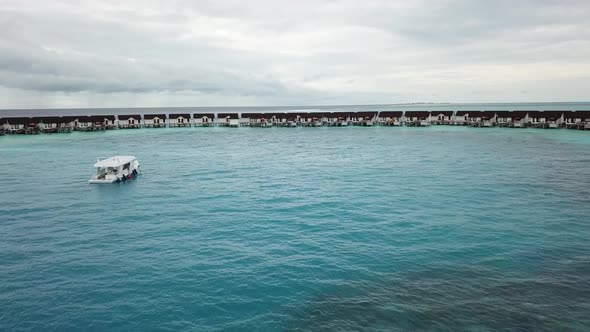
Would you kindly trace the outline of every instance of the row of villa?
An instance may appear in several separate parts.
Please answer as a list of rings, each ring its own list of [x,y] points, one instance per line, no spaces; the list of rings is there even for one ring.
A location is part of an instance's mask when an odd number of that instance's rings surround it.
[[[223,126],[230,127],[289,127],[306,126],[310,127],[331,126],[409,126],[456,125],[480,127],[491,127],[495,126],[521,128],[529,127],[540,128],[564,128],[590,130],[590,111],[394,111],[376,111],[372,112],[318,112],[296,113],[204,113],[158,114],[105,115],[77,116],[21,117],[0,118],[0,134],[19,134],[54,133],[76,131],[92,131],[116,129],[146,128]]]

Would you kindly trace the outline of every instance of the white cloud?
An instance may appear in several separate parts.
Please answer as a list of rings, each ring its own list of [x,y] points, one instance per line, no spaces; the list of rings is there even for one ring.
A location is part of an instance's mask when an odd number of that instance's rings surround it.
[[[590,86],[590,4],[586,1],[443,1],[272,1],[93,1],[84,3],[62,0],[49,2],[5,0],[0,12],[0,108],[25,107],[182,106],[211,105],[292,105],[433,101],[437,102],[567,101],[588,99],[583,87]]]

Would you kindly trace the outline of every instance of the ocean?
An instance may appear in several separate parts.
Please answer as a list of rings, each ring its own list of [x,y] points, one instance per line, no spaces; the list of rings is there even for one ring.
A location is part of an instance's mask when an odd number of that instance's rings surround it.
[[[584,131],[433,126],[428,128],[388,127],[304,128],[167,128],[45,135],[0,137],[0,330],[80,330],[311,331],[326,330],[349,331],[590,331],[590,133]],[[131,181],[110,185],[88,185],[96,157],[133,154],[141,161],[143,174]]]
[[[139,114],[150,114],[197,113],[277,112],[332,112],[345,111],[349,112],[362,111],[427,111],[488,110],[501,110],[505,111],[522,110],[532,110],[539,111],[544,110],[571,111],[590,110],[590,102],[564,102],[536,103],[531,102],[527,103],[424,103],[402,104],[364,105],[300,106],[257,106],[235,107],[146,107],[124,108],[79,108],[57,109],[0,109],[0,117],[54,115],[104,115]]]

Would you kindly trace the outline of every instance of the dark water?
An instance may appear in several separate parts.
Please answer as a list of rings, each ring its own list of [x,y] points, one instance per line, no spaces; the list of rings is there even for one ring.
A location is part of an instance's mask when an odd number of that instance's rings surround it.
[[[441,331],[590,331],[590,133],[566,130],[443,128],[373,128],[241,128],[237,129],[207,128],[122,130],[96,133],[0,137],[0,330],[294,330]],[[134,154],[140,159],[144,173],[135,181],[107,186],[87,185],[95,156]]]

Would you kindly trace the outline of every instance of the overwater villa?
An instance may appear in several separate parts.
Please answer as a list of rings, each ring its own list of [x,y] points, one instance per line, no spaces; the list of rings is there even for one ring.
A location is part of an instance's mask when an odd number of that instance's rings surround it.
[[[432,111],[430,115],[430,122],[431,124],[442,125],[446,125],[451,124],[451,123],[453,119],[453,111]]]
[[[298,113],[298,123],[302,126],[316,126],[319,122],[319,117],[321,117],[321,113]]]
[[[213,126],[215,117],[213,113],[194,113],[193,115],[194,125],[200,127],[204,127]]]
[[[239,121],[241,126],[264,127],[272,127],[272,120],[273,116],[272,114],[258,113],[242,113]]]
[[[172,127],[190,127],[191,125],[191,119],[190,114],[186,113],[182,113],[180,114],[169,114],[169,126]]]
[[[286,113],[274,113],[274,117],[275,121],[272,125],[282,127],[286,127],[290,126],[289,121],[289,115]]]
[[[119,128],[124,129],[136,129],[141,128],[141,122],[142,118],[141,115],[119,115],[118,118],[118,122]]]
[[[529,126],[536,128],[558,128],[562,125],[563,121],[563,111],[529,111],[528,113],[527,122]]]
[[[75,128],[76,117],[72,116],[55,116],[53,117],[41,117],[37,118],[38,122],[39,129],[44,133],[58,133],[71,132]]]
[[[143,116],[143,124],[145,128],[157,128],[166,127],[166,114],[147,114]]]
[[[509,127],[512,121],[512,114],[510,114],[514,112],[506,111],[496,111],[496,125],[500,127]]]
[[[349,121],[349,113],[347,112],[330,112],[326,113],[322,113],[322,119],[321,119],[323,124],[329,126],[347,126]]]
[[[590,111],[576,111],[580,113],[581,119],[583,119],[582,122],[584,125],[583,129],[586,130],[590,130]]]
[[[308,127],[312,126],[314,120],[311,115],[310,113],[297,113],[297,123],[302,126],[304,127]]]
[[[484,116],[483,111],[468,111],[468,121],[467,121],[469,126],[478,127],[483,127],[482,122],[483,124],[482,117]]]
[[[308,126],[315,127],[320,127],[323,125],[321,120],[322,114],[323,113],[310,112],[312,113],[307,113],[306,118],[306,122]]]
[[[376,118],[376,123],[380,125],[387,126],[401,126],[401,120],[403,116],[403,112],[401,111],[380,111]]]
[[[420,127],[421,126],[429,126],[430,124],[429,117],[430,119],[430,112],[426,111],[406,111],[404,115],[405,120],[404,123],[405,125],[410,126]]]
[[[469,111],[461,110],[462,111],[457,111],[453,117],[452,124],[455,125],[467,125],[469,122]]]
[[[479,126],[482,127],[490,127],[495,126],[496,120],[496,111],[484,111],[481,113],[481,117]]]
[[[355,112],[353,113],[349,113],[349,119],[350,123],[354,126],[372,126],[374,123],[377,113],[375,112]]]
[[[239,127],[239,117],[237,113],[218,113],[216,120],[216,122],[217,126],[230,127]]]
[[[220,113],[216,116],[212,113],[195,113],[193,117],[195,126],[214,126],[237,127],[241,126],[264,127],[296,127],[345,126],[349,125],[368,126],[375,124],[386,126],[427,126],[431,124],[444,125],[469,125],[475,127],[506,127],[559,128],[564,127],[572,129],[590,130],[590,111],[491,111],[464,110],[455,112],[451,111],[405,111],[359,112],[315,112],[253,113]],[[145,127],[149,128],[164,127],[188,127],[192,126],[190,113],[183,114],[170,114],[122,115],[118,116],[118,126],[115,115],[67,116],[25,117],[11,117],[0,120],[0,130],[2,134],[27,134],[68,132],[72,130],[81,131],[92,131],[121,128],[136,128]]]
[[[527,117],[528,111],[514,111],[512,112],[511,113],[511,120],[510,127],[515,128],[525,128],[528,122]]]
[[[590,111],[577,111],[571,112],[564,112],[563,117],[566,128],[572,129],[589,130],[590,128]]]
[[[89,116],[77,116],[74,126],[74,130],[79,131],[88,131],[107,130],[116,128],[114,115],[93,115]]]
[[[9,118],[6,118],[2,121],[6,121],[3,126],[5,133],[10,134],[38,134],[40,131],[38,125],[38,119],[31,117],[13,117]]]
[[[288,127],[297,127],[298,123],[298,115],[295,113],[286,113],[285,112],[284,117],[286,121],[283,123],[282,121],[283,126]]]

